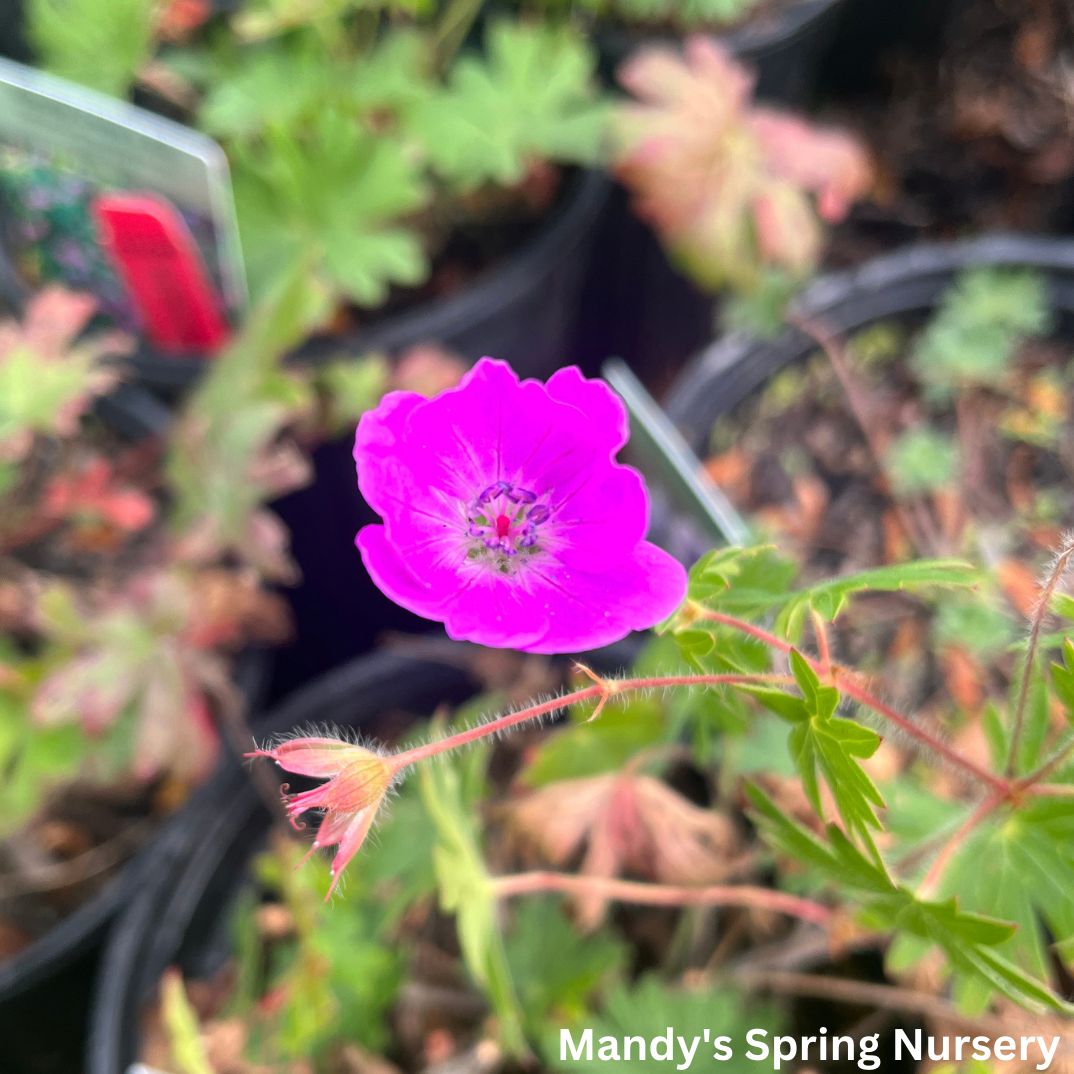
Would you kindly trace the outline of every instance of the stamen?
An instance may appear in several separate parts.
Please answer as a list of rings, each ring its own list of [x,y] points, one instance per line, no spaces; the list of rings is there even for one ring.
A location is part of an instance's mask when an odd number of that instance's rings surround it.
[[[487,487],[479,496],[477,502],[481,505],[486,505],[497,496],[510,492],[512,488],[511,484],[501,480]]]
[[[516,503],[531,504],[535,502],[537,497],[535,493],[529,490],[523,489],[506,490],[507,498]]]
[[[541,523],[547,520],[550,516],[550,509],[545,505],[537,505],[530,510],[527,515],[527,520],[532,523]]]

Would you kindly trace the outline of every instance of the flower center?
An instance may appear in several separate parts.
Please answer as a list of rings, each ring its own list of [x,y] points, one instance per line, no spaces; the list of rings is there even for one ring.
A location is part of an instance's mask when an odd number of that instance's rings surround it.
[[[467,525],[466,534],[469,539],[468,558],[484,560],[498,570],[506,572],[519,554],[531,555],[539,551],[539,528],[550,516],[551,512],[548,506],[537,503],[537,495],[532,491],[515,486],[505,481],[498,481],[486,488],[465,506]]]

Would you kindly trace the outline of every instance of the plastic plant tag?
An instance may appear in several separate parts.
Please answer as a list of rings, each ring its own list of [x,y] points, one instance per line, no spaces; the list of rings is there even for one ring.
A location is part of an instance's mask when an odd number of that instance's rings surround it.
[[[230,329],[223,315],[194,240],[179,213],[165,200],[147,195],[107,194],[97,197],[93,208],[101,240],[141,315],[146,335],[157,349],[166,354],[212,353],[223,346]]]
[[[750,540],[749,526],[720,489],[708,476],[697,457],[691,450],[678,431],[625,363],[613,358],[602,364],[602,376],[623,400],[629,413],[631,436],[628,449],[633,461],[649,480],[663,489],[675,505],[703,530],[706,535],[722,543],[743,544]]]
[[[6,59],[0,59],[0,145],[14,148],[33,158],[66,168],[103,191],[116,190],[161,196],[177,209],[197,239],[211,279],[219,289],[228,312],[235,317],[245,308],[247,293],[227,161],[221,148],[206,136],[155,114]]]

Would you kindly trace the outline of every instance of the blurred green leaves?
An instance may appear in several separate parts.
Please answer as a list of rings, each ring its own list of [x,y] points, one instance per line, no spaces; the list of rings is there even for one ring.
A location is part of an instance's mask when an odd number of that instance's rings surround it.
[[[984,267],[965,271],[945,294],[940,309],[919,339],[913,353],[913,366],[919,378],[942,392],[979,385],[997,386],[1003,382],[1011,371],[1016,348],[1024,339],[1046,333],[1050,327],[1052,316],[1043,278],[1033,271]]]
[[[586,42],[567,26],[514,25],[494,22],[486,32],[484,56],[462,55],[451,71],[445,88],[417,105],[412,126],[436,171],[462,190],[471,190],[488,181],[509,187],[522,181],[530,164],[543,160],[567,163],[595,164],[602,154],[609,110],[597,95],[594,79],[595,57]]]
[[[31,0],[26,4],[28,36],[46,68],[58,75],[112,96],[125,98],[140,70],[150,61],[154,48],[154,23],[157,4],[152,0]]]

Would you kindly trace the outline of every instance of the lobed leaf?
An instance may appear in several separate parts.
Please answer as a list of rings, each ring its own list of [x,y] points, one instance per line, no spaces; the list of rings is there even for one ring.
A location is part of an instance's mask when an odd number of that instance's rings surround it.
[[[584,39],[566,26],[515,25],[498,21],[486,31],[485,57],[462,56],[451,70],[446,89],[415,106],[411,128],[422,143],[434,168],[462,190],[472,190],[489,181],[509,187],[521,182],[534,159],[566,164],[595,164],[601,157],[609,111],[598,95],[594,79],[595,55]]]
[[[593,1031],[593,1059],[560,1059],[560,1032],[557,1026],[546,1033],[542,1049],[547,1064],[554,1069],[594,1073],[608,1068],[608,1061],[599,1059],[602,1037],[614,1040],[620,1059],[625,1059],[624,1038],[641,1036],[646,1043],[645,1058],[638,1059],[638,1044],[634,1042],[628,1069],[658,1072],[670,1064],[648,1054],[648,1044],[653,1038],[665,1036],[669,1028],[686,1036],[687,1046],[704,1025],[714,1027],[714,1035],[729,1037],[739,1046],[751,1028],[763,1028],[771,1035],[780,1032],[782,1020],[775,1006],[755,1004],[747,1005],[740,994],[730,990],[709,988],[691,989],[670,987],[654,974],[646,974],[630,989],[619,985],[609,996],[598,1018],[581,1020],[572,1029],[576,1043],[580,1031],[590,1025]],[[725,1074],[751,1074],[757,1063],[747,1059],[741,1047],[736,1045],[733,1057],[718,1064]],[[673,1039],[674,1057],[679,1058],[678,1043]],[[701,1049],[713,1047],[700,1042]]]
[[[925,901],[894,881],[881,861],[868,858],[835,826],[829,824],[825,843],[781,812],[756,786],[747,785],[746,792],[756,821],[766,840],[777,850],[812,867],[829,882],[858,894],[864,923],[879,930],[897,930],[939,947],[957,974],[963,974],[1023,1005],[1065,1010],[1069,1007],[1038,978],[1048,974],[1040,966],[1030,967],[1007,958],[1005,952],[1023,937],[1026,920],[1003,912],[992,913],[987,906],[976,905],[965,879],[952,882],[949,868],[946,887],[958,891],[964,910],[952,896],[942,901]],[[995,892],[997,884],[993,860],[983,859],[981,846],[972,852],[966,847],[968,868],[977,871],[977,890]],[[1074,815],[1074,802],[1062,808],[1064,826]],[[1026,882],[1040,885],[1040,872],[1036,870],[1026,876]],[[1063,880],[1051,878],[1048,887],[1063,891]],[[1070,922],[1072,913],[1068,899],[1064,911],[1063,924]],[[1003,909],[1021,909],[1005,903]]]
[[[792,594],[783,603],[775,624],[776,632],[793,639],[799,638],[806,613],[811,608],[828,621],[833,621],[843,609],[851,596],[867,591],[885,591],[916,590],[924,588],[969,588],[979,584],[980,574],[971,564],[958,560],[919,560],[874,569],[825,580]]]
[[[795,649],[790,656],[792,670],[803,696],[799,698],[779,690],[745,685],[737,688],[756,698],[767,708],[792,725],[788,747],[802,781],[804,791],[818,816],[823,816],[818,777],[822,776],[832,794],[841,817],[849,830],[872,846],[869,828],[881,829],[874,809],[884,807],[883,798],[857,760],[872,757],[882,740],[875,732],[851,720],[835,717],[840,695],[835,688],[822,685],[810,666]]]

